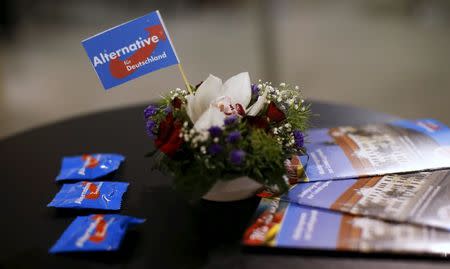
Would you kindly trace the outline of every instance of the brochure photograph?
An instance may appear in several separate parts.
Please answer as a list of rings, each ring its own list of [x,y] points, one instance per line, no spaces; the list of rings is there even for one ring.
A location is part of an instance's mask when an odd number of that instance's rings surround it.
[[[361,252],[368,253],[374,252],[412,254],[429,254],[438,255],[450,252],[450,232],[433,228],[409,224],[388,222],[372,218],[354,216],[300,205],[276,199],[263,198],[252,221],[244,234],[243,241],[243,246],[253,246],[275,248],[320,250]]]
[[[329,181],[322,181],[307,183],[300,183],[292,187],[290,191],[281,198],[299,204],[365,216],[371,216],[392,221],[408,222],[450,230],[450,170],[439,170],[439,171],[389,175],[356,179]]]
[[[417,120],[400,120],[387,123],[358,126],[345,126],[321,129],[311,129],[307,134],[306,148],[309,156],[295,156],[287,162],[288,174],[292,181],[297,176],[297,181],[314,181],[355,178],[380,175],[450,168],[450,129],[442,123],[432,119],[421,119]]]

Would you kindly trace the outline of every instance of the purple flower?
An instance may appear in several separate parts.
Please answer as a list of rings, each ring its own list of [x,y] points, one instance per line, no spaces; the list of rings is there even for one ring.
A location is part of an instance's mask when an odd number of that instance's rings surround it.
[[[237,149],[233,150],[232,150],[229,155],[230,162],[235,165],[241,165],[242,163],[245,159],[246,154],[243,150]]]
[[[227,142],[230,143],[234,143],[238,142],[241,138],[241,134],[240,131],[232,131],[232,133],[231,131],[226,139]]]
[[[216,126],[213,126],[208,129],[208,130],[211,136],[214,137],[219,137],[222,133],[222,129],[220,127]]]
[[[224,124],[228,126],[233,124],[237,122],[237,117],[236,115],[232,115],[230,116],[226,118],[225,117]]]
[[[154,134],[153,130],[156,125],[155,121],[151,120],[148,120],[146,124],[146,130],[149,137],[154,138],[155,138],[155,134]]]
[[[153,105],[149,105],[144,111],[144,116],[146,119],[153,115],[157,114],[158,110],[159,110],[157,106]]]
[[[299,130],[294,130],[293,133],[294,138],[296,146],[300,148],[301,147],[303,147],[304,143],[304,137],[303,133]]]
[[[251,87],[252,95],[258,95],[259,93],[259,89],[257,85],[256,84],[252,84]]]
[[[215,144],[211,144],[208,148],[208,151],[210,155],[216,155],[222,152],[223,148],[220,144],[214,143]]]

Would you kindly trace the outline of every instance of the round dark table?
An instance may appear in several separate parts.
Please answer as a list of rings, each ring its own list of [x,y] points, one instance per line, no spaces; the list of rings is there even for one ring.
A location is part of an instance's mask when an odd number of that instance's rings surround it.
[[[1,165],[1,222],[0,267],[5,268],[175,268],[347,268],[448,268],[448,264],[443,260],[408,257],[343,254],[299,251],[294,254],[280,251],[261,251],[243,248],[240,244],[241,236],[259,201],[255,198],[226,204],[202,201],[196,204],[190,204],[171,190],[169,178],[151,169],[151,160],[143,156],[152,149],[150,140],[146,136],[142,117],[143,104],[75,118],[28,131],[0,141]],[[121,214],[147,218],[147,222],[135,228],[127,234],[119,251],[114,253],[84,253],[57,255],[49,255],[48,250],[77,215],[86,215],[94,212],[56,209],[45,207],[61,187],[54,180],[59,170],[61,158],[66,155],[74,155],[89,152],[117,152],[126,156],[126,161],[115,178],[131,182],[123,203]],[[396,117],[350,107],[313,102],[313,112],[321,116],[313,119],[313,127],[329,127],[344,124],[359,124],[392,120]]]

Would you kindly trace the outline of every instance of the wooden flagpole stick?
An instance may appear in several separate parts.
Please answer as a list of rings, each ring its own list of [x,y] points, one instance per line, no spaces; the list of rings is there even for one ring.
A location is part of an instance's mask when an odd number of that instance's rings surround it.
[[[180,73],[181,73],[183,79],[186,86],[186,87],[190,93],[191,94],[193,94],[192,89],[191,89],[189,81],[188,81],[181,64],[180,62],[178,65]]]

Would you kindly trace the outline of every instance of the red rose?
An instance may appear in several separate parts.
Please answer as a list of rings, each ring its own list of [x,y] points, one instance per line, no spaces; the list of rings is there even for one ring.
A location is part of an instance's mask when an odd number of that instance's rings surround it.
[[[180,98],[176,97],[172,100],[172,102],[171,103],[174,108],[176,109],[180,109],[182,105],[182,102]]]
[[[272,102],[271,102],[268,107],[267,112],[267,117],[271,120],[269,121],[278,122],[283,121],[286,117],[284,113]]]
[[[255,116],[246,116],[245,118],[250,126],[256,127],[257,128],[266,129],[268,126],[268,122],[265,117]]]
[[[158,135],[155,141],[155,145],[158,149],[166,154],[171,157],[175,154],[176,151],[182,146],[183,140],[179,136],[182,126],[181,122],[174,120],[172,113],[168,113],[165,119],[160,122]]]

